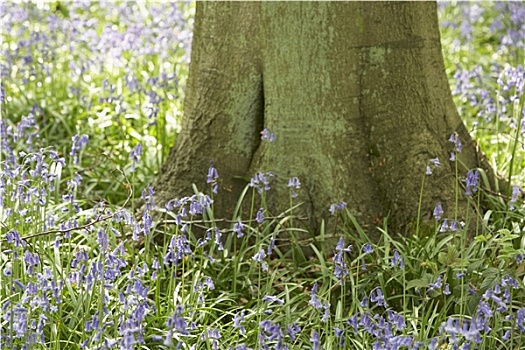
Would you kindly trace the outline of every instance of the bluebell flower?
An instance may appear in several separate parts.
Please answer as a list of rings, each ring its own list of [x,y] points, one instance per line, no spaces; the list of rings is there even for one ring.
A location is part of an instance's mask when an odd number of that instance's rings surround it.
[[[132,166],[131,171],[134,172],[135,170],[136,165],[140,160],[140,156],[142,155],[143,151],[141,143],[138,143],[132,150],[129,157],[132,161]]]
[[[266,258],[266,254],[264,250],[262,249],[260,249],[258,253],[257,253],[251,258],[254,260],[260,263],[263,271],[267,271],[268,270],[268,266],[264,260]]]
[[[327,302],[322,306],[324,310],[323,317],[321,318],[321,322],[326,323],[328,322],[330,315],[330,304],[331,303]]]
[[[237,238],[241,238],[244,235],[242,231],[244,229],[244,225],[240,219],[234,224],[233,231],[233,232],[237,234]]]
[[[435,207],[433,213],[433,215],[436,220],[440,220],[441,218],[441,214],[442,216],[444,212],[442,207],[441,203],[438,203]]]
[[[212,184],[212,192],[216,194],[218,191],[218,183],[217,181],[219,177],[218,172],[214,166],[213,167],[213,162],[214,161],[210,162],[210,166],[208,170],[207,180],[207,184],[208,183]]]
[[[346,207],[347,203],[343,201],[342,202],[331,204],[329,208],[329,211],[331,215],[334,215],[336,211],[341,211]]]
[[[344,329],[336,327],[334,327],[334,332],[337,339],[339,339],[339,347],[340,347],[344,348],[346,339],[344,335]]]
[[[347,322],[353,329],[355,334],[356,333],[358,332],[358,316],[359,315],[355,314],[354,315],[350,317],[347,321]]]
[[[320,341],[318,332],[315,330],[314,330],[310,339],[310,341],[312,345],[312,350],[319,350],[321,349],[320,345]]]
[[[378,287],[371,292],[370,297],[370,301],[374,303],[379,306],[387,307],[386,299],[385,299],[381,289],[382,288]]]
[[[291,193],[292,198],[296,198],[298,196],[296,192],[295,193],[295,189],[300,189],[301,185],[301,184],[298,178],[296,177],[292,177],[294,178],[289,179],[288,186],[290,188],[292,188]]]
[[[520,307],[516,312],[516,324],[520,332],[525,332],[525,307]]]
[[[394,250],[394,255],[392,259],[392,266],[397,266],[399,263],[400,268],[403,269],[405,267],[403,258],[402,258],[397,250]]]
[[[509,208],[510,210],[514,210],[515,209],[514,204],[517,200],[518,196],[522,191],[521,190],[518,186],[514,186],[512,187],[512,191],[511,198],[509,204]],[[525,117],[523,119],[525,122]]]
[[[360,304],[363,308],[368,306],[368,303],[369,299],[366,295],[360,302]]]
[[[441,167],[441,162],[440,164],[439,158],[435,157],[437,158],[430,159],[430,162],[436,166],[437,167]]]
[[[342,238],[341,236],[335,248],[336,252],[340,252],[342,251],[347,252],[351,252],[352,246],[353,245],[348,245],[345,249],[345,244],[343,236]]]
[[[466,195],[473,195],[471,194],[477,192],[477,189],[479,177],[479,171],[477,170],[470,170],[467,174],[466,183]]]
[[[444,219],[442,225],[441,223],[440,232],[442,232],[442,233],[447,231],[449,227],[447,219]]]
[[[372,244],[366,243],[363,247],[362,249],[365,254],[370,254],[374,252],[372,251],[374,251],[372,246],[370,245]]]
[[[436,282],[434,283],[430,283],[428,286],[427,293],[429,293],[431,291],[438,289],[440,290],[442,286],[442,279],[441,275],[439,275]]]
[[[282,305],[284,304],[284,300],[278,298],[274,296],[267,295],[262,298],[262,301],[273,302],[278,303],[276,304]]]
[[[275,238],[273,236],[270,238],[270,242],[267,248],[267,255],[271,255],[273,251],[276,247],[275,242]]]
[[[445,284],[445,288],[443,292],[446,295],[450,295],[451,293],[449,284],[447,284],[449,283]]]
[[[70,155],[74,157],[74,164],[78,164],[78,152],[84,148],[88,143],[88,135],[84,134],[82,135],[76,134],[72,139],[73,143],[72,144],[72,149],[70,153]]]
[[[319,309],[323,307],[322,302],[318,299],[316,294],[318,289],[318,285],[317,282],[315,282],[310,293],[310,299],[309,304],[313,306],[314,308]]]
[[[167,320],[167,324],[168,330],[174,330],[178,332],[183,335],[185,335],[189,334],[188,327],[188,325],[182,314],[184,311],[184,307],[181,305],[177,305],[176,309],[172,316]]]
[[[269,185],[269,178],[274,177],[273,173],[269,172],[265,173],[259,172],[252,177],[250,181],[249,186],[257,189],[258,193],[262,194],[265,191],[267,191],[271,189]]]
[[[452,133],[448,141],[454,143],[455,146],[455,150],[459,153],[461,153],[463,147],[460,141],[459,136],[456,132]]]
[[[264,320],[259,323],[259,326],[262,330],[260,334],[261,339],[258,341],[262,342],[261,346],[262,345],[264,344],[266,340],[273,341],[281,341],[284,337],[280,325],[269,320]]]
[[[241,335],[243,335],[246,333],[246,329],[245,328],[242,324],[244,321],[244,316],[245,312],[243,309],[239,314],[239,312],[235,314],[233,321],[233,326],[234,328],[238,328]]]
[[[290,324],[292,325],[287,326],[287,333],[290,338],[291,342],[295,341],[296,337],[297,334],[301,331],[301,327],[294,323]]]
[[[215,234],[215,244],[217,245],[217,249],[220,251],[224,250],[223,244],[222,241],[222,234],[219,228],[217,227],[215,227],[208,230],[213,230]]]
[[[212,341],[212,349],[214,350],[218,350],[219,346],[218,345],[218,340],[222,337],[220,333],[217,329],[208,329],[207,332],[208,339],[211,339]]]
[[[256,221],[259,223],[262,223],[264,220],[263,212],[264,210],[265,209],[261,208],[257,211],[256,217]]]
[[[261,133],[261,140],[266,141],[264,140],[268,140],[268,142],[273,142],[275,139],[275,134],[271,132],[270,131],[269,129],[265,128]]]

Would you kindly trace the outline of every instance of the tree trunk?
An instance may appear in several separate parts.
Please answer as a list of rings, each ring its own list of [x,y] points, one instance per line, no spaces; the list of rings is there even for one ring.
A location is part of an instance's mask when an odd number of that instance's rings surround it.
[[[465,176],[465,168],[481,167],[476,147],[460,118],[452,101],[442,56],[436,4],[429,2],[199,2],[197,7],[189,77],[182,130],[155,184],[159,204],[178,196],[192,194],[192,184],[209,193],[206,175],[211,160],[219,171],[221,188],[215,198],[215,216],[230,219],[240,194],[254,173],[271,171],[275,176],[265,197],[273,215],[290,208],[289,177],[299,177],[302,186],[294,203],[305,202],[296,212],[309,217],[309,228],[317,230],[322,220],[330,227],[334,221],[328,210],[330,204],[342,201],[362,225],[381,225],[387,216],[391,228],[397,230],[416,221],[423,176],[431,158],[440,158],[442,165],[441,169],[432,165],[433,175],[425,177],[420,216],[428,221],[436,204],[442,202],[446,216],[453,217],[456,210],[464,216],[468,208],[464,195],[459,198],[459,208],[455,208],[456,163],[448,161],[455,145],[447,140],[455,131],[463,144],[459,166],[460,175]],[[261,132],[265,127],[277,135],[274,142],[261,141]],[[371,229],[369,234],[377,236],[378,231]]]

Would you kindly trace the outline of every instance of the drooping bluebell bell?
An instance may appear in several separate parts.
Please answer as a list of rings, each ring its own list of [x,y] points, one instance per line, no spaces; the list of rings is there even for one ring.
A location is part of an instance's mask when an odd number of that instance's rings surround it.
[[[244,225],[240,219],[234,224],[233,228],[233,232],[236,233],[238,239],[239,238],[240,238],[245,234],[241,231],[244,229]]]
[[[300,333],[301,329],[301,327],[294,323],[291,323],[293,324],[287,326],[287,333],[289,337],[292,342],[295,341],[297,334]]]
[[[272,235],[272,237],[270,237],[270,242],[267,248],[267,255],[271,255],[276,247],[275,243],[275,239]]]
[[[427,293],[433,290],[440,290],[442,287],[442,279],[441,275],[439,275],[435,283],[429,283],[427,290]]]
[[[370,243],[366,243],[363,247],[362,249],[363,253],[368,254],[374,253],[373,252],[373,248]]]
[[[216,194],[218,193],[218,187],[219,189],[218,181],[219,175],[217,170],[214,166],[212,161],[211,160],[210,165],[210,166],[208,170],[207,181],[207,183],[212,184],[212,192]]]
[[[321,348],[320,344],[320,340],[318,332],[315,330],[313,330],[310,340],[312,346],[312,350],[320,350]]]
[[[265,141],[266,140],[269,142],[273,142],[275,139],[275,134],[268,129],[266,127],[261,133],[261,140]]]
[[[463,147],[461,142],[459,138],[459,135],[456,132],[452,133],[448,141],[454,143],[455,149],[457,153],[461,153]]]
[[[441,203],[437,203],[433,211],[433,215],[436,220],[440,220],[441,219],[441,215],[445,214],[444,213]]]
[[[290,179],[289,178],[288,187],[291,188],[291,194],[292,198],[296,198],[298,196],[295,190],[296,190],[300,189],[301,185],[301,184],[298,178],[296,177],[294,177]]]
[[[430,159],[430,162],[433,164],[437,167],[441,167],[441,164],[438,157],[432,159]]]
[[[392,266],[396,266],[399,265],[401,269],[405,269],[403,268],[405,267],[403,258],[402,258],[397,250],[394,250],[394,254],[392,260]]]
[[[346,347],[345,346],[346,340],[344,332],[345,331],[344,328],[342,328],[334,327],[334,332],[336,337],[339,341],[338,346],[342,348]]]
[[[264,260],[266,257],[267,256],[264,250],[265,249],[261,249],[251,258],[255,261],[259,262],[261,265],[262,270],[266,272],[268,270],[268,266],[266,262]]]
[[[257,172],[251,179],[249,183],[249,186],[253,188],[257,189],[258,193],[261,194],[266,191],[268,191],[271,189],[269,185],[270,184],[269,179],[275,176],[272,172],[262,173],[264,172]]]
[[[515,209],[514,205],[516,202],[519,194],[523,192],[522,191],[518,186],[513,186],[512,189],[511,198],[509,202],[509,208],[510,210],[514,210]],[[525,117],[522,119],[525,120]]]
[[[268,295],[266,295],[260,300],[265,301],[272,303],[272,302],[276,303],[280,305],[282,305],[284,304],[284,300],[278,298],[274,296]]]
[[[386,300],[385,298],[380,287],[377,287],[371,292],[370,297],[370,301],[374,303],[378,306],[388,307],[387,306]]]
[[[71,150],[70,155],[74,157],[74,164],[78,164],[79,156],[79,151],[83,149],[88,143],[89,139],[89,136],[85,134],[79,135],[81,134],[77,134],[73,136],[72,141],[73,141]]]
[[[265,209],[261,208],[257,211],[256,217],[256,221],[259,223],[262,223],[264,221],[264,217],[263,214],[264,210]]]
[[[440,232],[446,232],[449,228],[448,220],[446,219],[444,219],[442,223],[440,228]]]
[[[467,195],[471,195],[476,192],[477,192],[477,188],[479,179],[479,172],[476,168],[475,170],[471,170],[467,173],[466,182],[466,193]]]
[[[334,215],[336,211],[341,211],[346,207],[347,203],[343,201],[342,202],[331,204],[329,208],[329,211],[331,215]]]
[[[323,307],[323,305],[321,301],[317,298],[318,285],[316,281],[312,287],[310,294],[310,299],[309,304],[313,306],[314,308],[319,309]]]

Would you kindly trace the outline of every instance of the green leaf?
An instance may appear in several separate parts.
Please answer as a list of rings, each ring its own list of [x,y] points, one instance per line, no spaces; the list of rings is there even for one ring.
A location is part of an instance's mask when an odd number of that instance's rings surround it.
[[[428,286],[429,282],[428,280],[424,279],[416,279],[409,281],[407,284],[407,290],[413,288],[425,288]]]

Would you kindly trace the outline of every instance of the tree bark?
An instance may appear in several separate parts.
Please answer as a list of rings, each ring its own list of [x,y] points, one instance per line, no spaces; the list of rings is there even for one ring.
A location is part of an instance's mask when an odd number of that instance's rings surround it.
[[[329,228],[335,221],[328,211],[331,203],[346,201],[350,211],[362,225],[370,227],[370,234],[377,239],[379,231],[372,229],[387,217],[391,229],[401,232],[406,225],[416,221],[423,176],[431,158],[440,158],[442,168],[432,166],[433,174],[425,178],[420,215],[423,221],[430,220],[435,205],[440,202],[450,218],[457,210],[461,219],[468,212],[466,198],[461,195],[456,209],[456,163],[448,161],[455,144],[446,141],[455,131],[463,144],[458,171],[464,177],[466,168],[487,167],[480,159],[477,148],[461,120],[451,97],[441,50],[436,4],[429,2],[198,2],[197,7],[188,86],[182,130],[155,184],[158,204],[192,192],[192,184],[209,193],[206,175],[211,160],[219,171],[221,188],[215,198],[215,217],[231,218],[237,199],[251,177],[258,171],[271,171],[275,176],[265,197],[272,213],[277,214],[290,207],[290,191],[286,186],[290,177],[298,177],[302,185],[295,202],[305,202],[297,211],[309,218],[308,225],[315,233],[323,219]],[[261,141],[260,133],[265,127],[277,135],[274,142]]]

